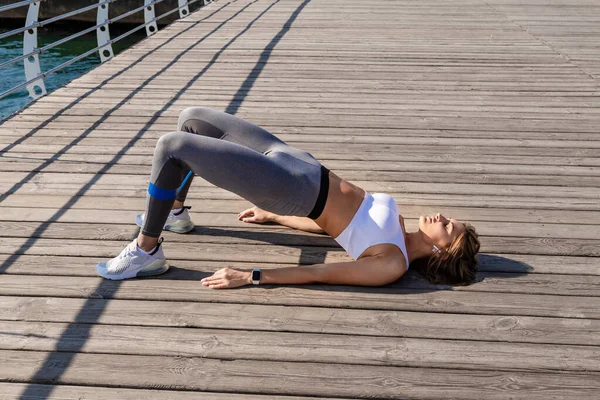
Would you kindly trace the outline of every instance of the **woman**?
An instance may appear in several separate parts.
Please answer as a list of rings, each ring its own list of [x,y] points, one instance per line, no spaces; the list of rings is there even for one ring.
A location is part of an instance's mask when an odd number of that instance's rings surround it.
[[[140,235],[115,258],[97,265],[96,270],[103,277],[116,280],[165,273],[168,268],[159,238],[163,228],[184,234],[194,228],[184,203],[191,181],[191,171],[217,186],[238,194],[257,206],[239,214],[238,218],[246,222],[262,223],[268,221],[310,232],[325,232],[334,238],[355,261],[348,262],[248,271],[225,268],[202,280],[202,285],[215,289],[230,288],[253,284],[286,284],[321,283],[378,286],[394,282],[404,274],[413,260],[429,260],[422,271],[427,279],[434,283],[468,284],[474,280],[477,267],[475,256],[479,249],[478,236],[471,225],[439,215],[419,218],[419,231],[407,234],[393,197],[383,194],[371,194],[336,175],[323,166],[309,153],[293,148],[260,127],[223,112],[198,107],[185,109],[179,117],[178,130],[160,137],[155,150],[145,212],[135,220],[141,228]]]

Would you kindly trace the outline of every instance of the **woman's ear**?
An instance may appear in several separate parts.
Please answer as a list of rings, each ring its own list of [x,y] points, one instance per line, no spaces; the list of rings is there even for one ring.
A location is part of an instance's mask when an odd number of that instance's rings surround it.
[[[449,255],[447,251],[444,249],[440,248],[436,245],[433,245],[432,250],[433,257],[436,257],[442,260],[443,260],[447,259]]]

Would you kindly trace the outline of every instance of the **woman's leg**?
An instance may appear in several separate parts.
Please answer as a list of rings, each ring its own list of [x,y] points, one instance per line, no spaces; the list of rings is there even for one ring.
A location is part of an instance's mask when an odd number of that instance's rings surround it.
[[[202,107],[191,107],[182,111],[178,120],[177,130],[232,142],[254,150],[265,155],[275,151],[285,152],[309,163],[319,163],[309,153],[301,151],[290,146],[266,130],[254,124],[224,112]],[[181,206],[185,200],[193,178],[192,176],[176,197],[177,205]],[[182,175],[186,177],[188,170],[184,169]]]
[[[125,279],[138,276],[164,273],[168,269],[162,248],[156,244],[177,195],[177,191],[187,171],[192,171],[211,183],[239,195],[265,210],[284,215],[318,218],[326,202],[328,189],[328,170],[309,154],[289,146],[266,131],[238,118],[207,109],[191,109],[202,114],[202,118],[193,118],[194,126],[181,125],[194,132],[176,131],[160,137],[155,150],[146,208],[146,214],[140,234],[120,255],[96,266],[97,274],[109,279]]]
[[[284,215],[307,216],[313,212],[322,187],[321,176],[322,167],[316,160],[309,163],[283,151],[272,151],[267,155],[239,144],[206,136],[184,132],[172,132],[160,138],[155,150],[144,224],[140,234],[148,239],[140,238],[139,245],[147,250],[150,245],[156,243],[176,197],[176,190],[182,182],[183,171],[191,170],[209,182],[239,195],[263,209]]]

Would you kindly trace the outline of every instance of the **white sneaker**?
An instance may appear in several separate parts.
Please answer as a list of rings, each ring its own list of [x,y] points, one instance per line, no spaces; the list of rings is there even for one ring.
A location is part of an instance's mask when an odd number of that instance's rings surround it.
[[[107,279],[116,280],[120,280],[137,277],[157,275],[164,273],[170,268],[166,261],[161,245],[162,237],[159,241],[156,248],[150,254],[145,254],[141,252],[137,245],[137,237],[116,257],[107,261],[97,264],[96,271],[99,275]]]
[[[188,211],[192,207],[188,206],[184,206],[181,210],[175,213],[171,211],[165,224],[163,229],[177,233],[187,233],[193,230],[195,226],[190,217]],[[145,214],[140,214],[136,216],[136,224],[141,228],[144,222]]]

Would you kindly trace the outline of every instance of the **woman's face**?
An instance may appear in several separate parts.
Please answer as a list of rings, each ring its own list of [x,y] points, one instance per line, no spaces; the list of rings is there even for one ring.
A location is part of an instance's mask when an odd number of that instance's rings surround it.
[[[465,231],[465,228],[463,223],[455,219],[449,219],[438,213],[434,216],[421,216],[419,219],[419,229],[430,239],[431,243],[436,245],[441,249],[447,248],[454,240],[457,237]]]

